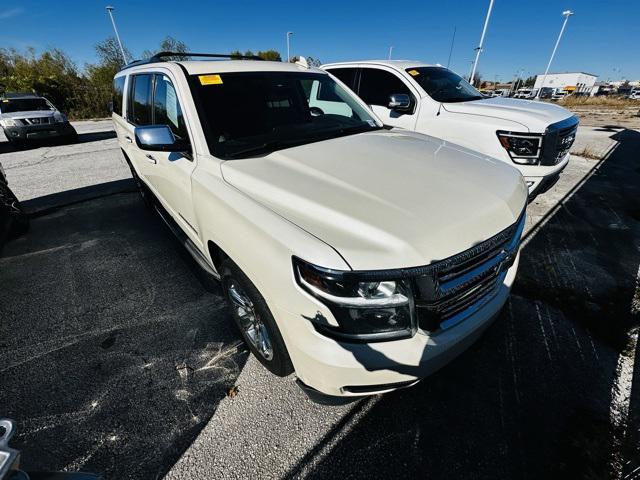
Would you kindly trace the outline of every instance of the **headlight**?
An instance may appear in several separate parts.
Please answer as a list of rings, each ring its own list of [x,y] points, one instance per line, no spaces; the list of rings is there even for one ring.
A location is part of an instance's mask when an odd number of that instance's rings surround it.
[[[9,127],[16,126],[16,122],[12,119],[4,119],[0,120],[0,126],[5,127]]]
[[[65,115],[59,112],[55,112],[57,113],[54,113],[54,121],[57,123],[63,123],[67,121],[67,119]]]
[[[409,279],[389,278],[388,272],[382,271],[360,272],[332,270],[318,267],[294,257],[294,268],[296,280],[301,287],[328,307],[334,316],[339,326],[335,327],[317,323],[315,325],[318,330],[327,335],[339,339],[350,341],[376,341],[393,340],[412,337],[417,329],[414,312],[414,302],[411,284]]]
[[[523,134],[510,132],[498,131],[497,135],[501,144],[507,151],[514,162],[519,164],[534,165],[538,163],[541,154],[542,136],[535,134]]]

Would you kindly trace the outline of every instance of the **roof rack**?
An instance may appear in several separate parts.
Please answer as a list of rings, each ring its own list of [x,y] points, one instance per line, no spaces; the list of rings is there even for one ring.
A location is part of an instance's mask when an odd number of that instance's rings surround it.
[[[216,53],[202,53],[180,52],[175,52],[163,51],[155,54],[147,59],[133,61],[121,68],[121,71],[135,66],[164,61],[172,61],[166,57],[193,57],[216,58],[221,58],[243,60],[254,60],[263,61],[261,57],[253,55],[218,54]]]

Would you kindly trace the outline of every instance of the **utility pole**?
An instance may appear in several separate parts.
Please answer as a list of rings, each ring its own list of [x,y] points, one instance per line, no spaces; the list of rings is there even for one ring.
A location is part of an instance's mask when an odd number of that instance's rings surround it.
[[[457,26],[454,26],[454,30],[453,33],[452,38],[449,55],[448,57],[447,68],[449,68],[453,49],[454,45],[455,38]]]
[[[564,31],[569,18],[571,16],[575,13],[571,12],[573,11],[567,10],[561,13],[565,18],[553,50],[547,66],[539,89],[536,95],[536,98],[540,99],[541,92],[546,80],[547,75],[556,52],[558,46]]]
[[[393,46],[390,46],[389,49],[388,55],[388,59],[391,60],[392,56]]]
[[[473,86],[473,78],[475,74],[479,57],[483,47],[484,38],[485,36],[488,24],[492,10],[494,0],[490,0],[489,6],[485,20],[482,32],[479,45],[476,49],[476,54],[472,69],[470,76],[470,82]]]
[[[117,41],[118,42],[122,57],[125,65],[128,63],[122,43],[119,35],[113,15],[114,6],[107,6],[106,9],[110,17],[113,27]]]
[[[288,31],[286,33],[287,53],[287,62],[290,62],[291,58],[290,53],[290,37],[292,36],[294,32]]]

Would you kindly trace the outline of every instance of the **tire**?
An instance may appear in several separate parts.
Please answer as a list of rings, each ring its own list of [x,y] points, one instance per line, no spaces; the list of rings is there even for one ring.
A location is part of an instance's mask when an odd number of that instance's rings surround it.
[[[22,235],[28,231],[29,227],[29,219],[15,195],[5,183],[0,182],[0,243],[4,243],[5,239],[10,239]]]
[[[252,353],[271,373],[281,377],[291,374],[294,370],[288,352],[276,323],[264,299],[256,287],[237,265],[229,259],[224,259],[221,268],[223,289],[231,315],[245,342]],[[254,315],[256,321],[253,325],[253,332],[263,332],[251,337],[251,327],[246,326],[252,322],[246,321],[248,317],[242,318],[239,312],[238,293],[245,301],[249,300],[248,306],[251,312],[244,311],[250,316]],[[263,340],[265,332],[270,349],[265,349]],[[262,327],[256,327],[257,322]]]

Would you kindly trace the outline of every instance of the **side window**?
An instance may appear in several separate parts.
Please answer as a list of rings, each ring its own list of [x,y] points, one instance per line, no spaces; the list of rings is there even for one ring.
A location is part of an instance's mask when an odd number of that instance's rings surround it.
[[[123,96],[124,92],[125,76],[121,76],[114,79],[113,83],[112,104],[113,113],[115,113],[122,116]]]
[[[372,105],[387,106],[389,101],[390,94],[406,94],[412,96],[410,89],[406,86],[402,80],[393,74],[384,70],[368,68],[363,68],[360,81],[359,95],[367,104]]]
[[[135,125],[150,125],[152,122],[151,99],[152,89],[152,81],[153,75],[149,74],[139,74],[132,77],[131,87],[129,91],[129,97],[128,120]]]
[[[355,80],[357,72],[357,68],[337,68],[333,69],[329,69],[328,71],[342,82],[348,87],[353,90],[355,90],[354,85],[355,87]]]
[[[176,136],[187,140],[188,136],[184,119],[175,89],[170,80],[167,76],[157,73],[155,83],[155,90],[153,107],[154,113],[154,124],[168,125]]]

